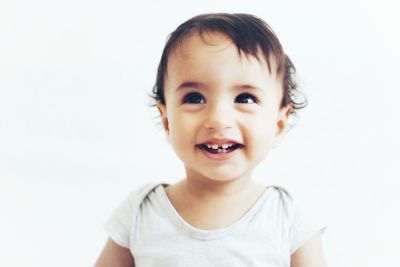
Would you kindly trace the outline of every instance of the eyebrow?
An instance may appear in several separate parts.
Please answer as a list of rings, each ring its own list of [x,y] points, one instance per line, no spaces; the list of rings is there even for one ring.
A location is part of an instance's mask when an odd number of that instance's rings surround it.
[[[263,91],[263,89],[257,86],[250,84],[244,84],[242,85],[238,85],[233,87],[236,89],[248,89],[260,91]]]
[[[182,82],[176,89],[176,91],[179,91],[187,89],[207,89],[210,87],[206,84],[201,82],[191,81],[184,81],[186,82]],[[246,89],[264,91],[261,88],[251,84],[239,84],[233,86],[233,89],[240,90]]]
[[[200,82],[190,81],[186,81],[182,83],[175,89],[178,91],[191,88],[194,89],[205,89],[209,87],[205,84]]]

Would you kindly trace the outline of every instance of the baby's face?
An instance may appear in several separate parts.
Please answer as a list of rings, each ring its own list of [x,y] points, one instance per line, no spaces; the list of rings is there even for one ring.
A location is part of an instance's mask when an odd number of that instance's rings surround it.
[[[283,134],[289,108],[280,109],[282,94],[281,84],[276,78],[275,74],[270,75],[266,63],[253,57],[240,56],[236,47],[229,38],[221,34],[214,34],[205,34],[202,38],[197,34],[193,34],[185,39],[181,45],[169,57],[167,73],[164,85],[165,105],[159,104],[161,115],[168,139],[179,158],[183,161],[188,177],[199,179],[228,180],[249,177],[254,167],[266,156],[268,152],[278,144]]]

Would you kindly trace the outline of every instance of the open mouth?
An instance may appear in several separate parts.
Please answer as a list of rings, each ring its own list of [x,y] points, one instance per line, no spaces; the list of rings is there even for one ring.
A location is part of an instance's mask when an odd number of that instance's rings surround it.
[[[206,151],[210,153],[215,154],[230,153],[238,149],[240,149],[244,146],[240,144],[224,144],[220,145],[214,144],[200,144],[195,146],[198,147],[198,148]]]

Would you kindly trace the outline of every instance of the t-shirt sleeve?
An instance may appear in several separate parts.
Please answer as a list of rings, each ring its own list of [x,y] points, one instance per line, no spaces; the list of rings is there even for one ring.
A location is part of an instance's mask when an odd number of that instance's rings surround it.
[[[290,195],[289,200],[290,209],[289,234],[289,238],[291,243],[290,248],[290,254],[292,254],[309,240],[316,234],[319,232],[322,234],[326,231],[327,226],[323,220],[316,214],[311,211],[311,207],[307,207],[298,199]]]
[[[134,216],[133,212],[134,206],[135,197],[138,193],[137,191],[133,191],[122,201],[112,213],[110,217],[106,221],[104,224],[104,228],[109,235],[112,240],[122,247],[129,248],[130,240],[130,234],[133,220]]]

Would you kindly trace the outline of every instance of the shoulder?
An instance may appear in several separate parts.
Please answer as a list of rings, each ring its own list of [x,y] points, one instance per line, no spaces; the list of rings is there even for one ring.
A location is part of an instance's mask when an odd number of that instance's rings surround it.
[[[267,186],[267,190],[271,190],[274,194],[282,200],[285,201],[290,201],[294,198],[293,197],[292,193],[286,186],[273,184],[274,185],[271,185]]]
[[[287,187],[280,185],[271,185],[267,187],[267,190],[269,190],[270,198],[272,198],[276,203],[276,205],[278,205],[283,209],[287,216],[291,216],[289,215],[293,213],[293,211],[295,204],[295,197],[293,193]]]
[[[139,204],[150,194],[155,191],[157,187],[161,185],[165,185],[165,183],[159,182],[151,182],[153,183],[148,183],[142,184],[137,187],[136,188],[129,191],[122,200],[122,202],[128,202],[132,204]]]
[[[292,254],[314,236],[320,237],[325,231],[327,227],[325,219],[320,215],[318,213],[317,205],[308,199],[306,195],[294,190],[289,190],[285,187],[281,186],[273,185],[272,188],[280,202],[281,206],[284,211],[288,227],[287,231],[291,246],[290,253]]]
[[[310,205],[310,201],[305,201],[304,195],[300,194],[294,190],[290,190],[286,187],[281,185],[272,185],[268,188],[273,192],[272,195],[281,206],[284,210],[290,220],[294,220],[298,217],[311,216],[311,210],[313,210]]]
[[[272,185],[267,187],[271,190],[271,197],[274,201],[276,206],[281,210],[289,226],[291,232],[295,231],[300,230],[300,228],[308,226],[313,227],[317,227],[316,224],[320,226],[321,225],[325,224],[324,220],[316,213],[318,209],[315,207],[317,206],[307,199],[305,195],[295,191],[296,190],[289,190],[287,187],[279,185]],[[324,226],[322,230],[325,230]]]
[[[123,247],[129,247],[130,239],[132,231],[136,228],[136,220],[137,216],[142,204],[148,196],[152,192],[162,183],[148,183],[140,186],[136,189],[131,191],[119,204],[114,210],[111,215],[105,223],[104,227],[109,234],[112,239],[119,245]]]
[[[163,184],[164,183],[149,183],[143,184],[137,188],[133,190],[128,194],[127,199],[128,199],[133,202],[138,202],[140,203],[144,199],[159,186]]]

